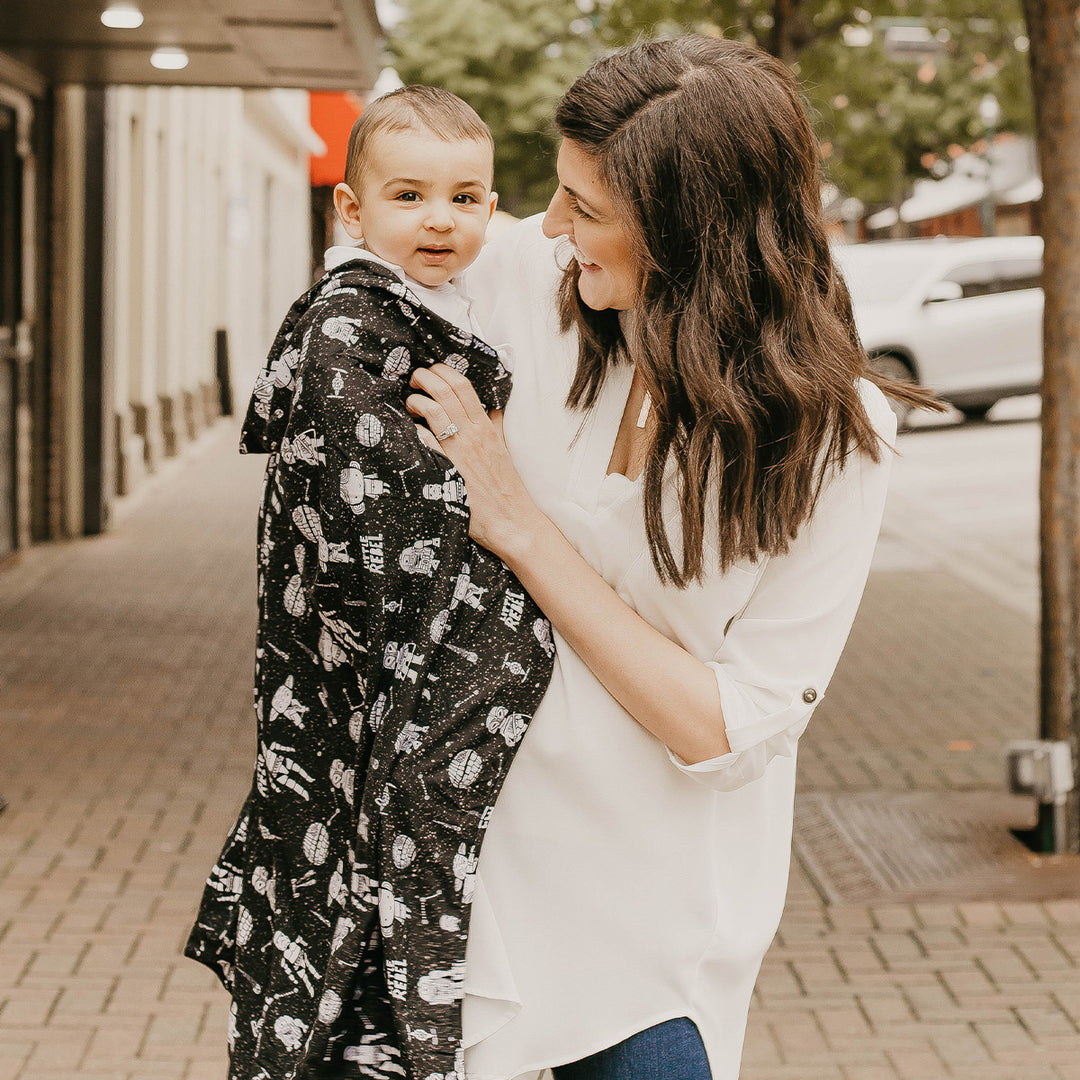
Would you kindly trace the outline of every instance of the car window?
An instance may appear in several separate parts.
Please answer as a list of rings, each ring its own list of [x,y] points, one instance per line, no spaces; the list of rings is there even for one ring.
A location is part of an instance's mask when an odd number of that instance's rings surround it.
[[[946,274],[943,279],[955,282],[961,286],[963,299],[1041,287],[1042,268],[1040,258],[1015,258],[974,263],[955,268]]]
[[[998,292],[1020,291],[1027,289],[1042,288],[1042,265],[1040,259],[1011,259],[997,263],[995,269],[998,280]]]

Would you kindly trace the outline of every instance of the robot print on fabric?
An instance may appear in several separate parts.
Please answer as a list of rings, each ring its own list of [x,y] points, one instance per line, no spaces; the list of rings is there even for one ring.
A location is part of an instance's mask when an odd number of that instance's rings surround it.
[[[503,562],[468,539],[468,499],[463,482],[446,458],[422,445],[404,403],[414,367],[443,359],[467,374],[487,408],[504,408],[511,383],[492,348],[425,309],[392,274],[368,262],[354,261],[334,269],[291,308],[254,390],[240,449],[269,455],[258,530],[257,754],[251,791],[210,875],[185,953],[215,970],[232,996],[229,1080],[292,1080],[332,1068],[334,1075],[392,1080],[464,1080],[461,1017],[469,913],[482,838],[504,778],[550,678],[554,649],[549,625]]]

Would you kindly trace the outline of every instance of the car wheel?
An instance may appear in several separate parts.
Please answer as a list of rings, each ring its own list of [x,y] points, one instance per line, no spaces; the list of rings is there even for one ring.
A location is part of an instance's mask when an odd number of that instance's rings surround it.
[[[900,356],[892,353],[883,353],[871,357],[870,364],[872,368],[876,373],[896,381],[912,383],[916,381],[910,365]],[[887,400],[897,419],[898,430],[906,427],[913,407],[908,404],[887,395]]]
[[[956,407],[968,421],[981,421],[985,419],[989,411],[996,402],[973,405],[957,405]]]

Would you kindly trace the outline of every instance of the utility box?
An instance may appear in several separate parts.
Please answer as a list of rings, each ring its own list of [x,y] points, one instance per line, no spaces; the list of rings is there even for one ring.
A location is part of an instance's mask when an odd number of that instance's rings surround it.
[[[1009,743],[1006,750],[1008,780],[1011,793],[1034,796],[1038,802],[1046,804],[1057,804],[1074,788],[1074,775],[1071,751],[1069,742],[1050,740],[1018,740]]]

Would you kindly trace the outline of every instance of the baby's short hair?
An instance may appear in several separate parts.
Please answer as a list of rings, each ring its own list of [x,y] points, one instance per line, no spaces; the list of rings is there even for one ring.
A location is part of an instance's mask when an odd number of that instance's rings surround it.
[[[426,85],[409,85],[397,89],[377,98],[366,106],[352,127],[348,144],[345,169],[345,182],[357,194],[373,137],[378,133],[403,131],[424,128],[445,141],[470,140],[486,142],[494,148],[493,138],[487,125],[470,105],[456,95],[440,88]]]

